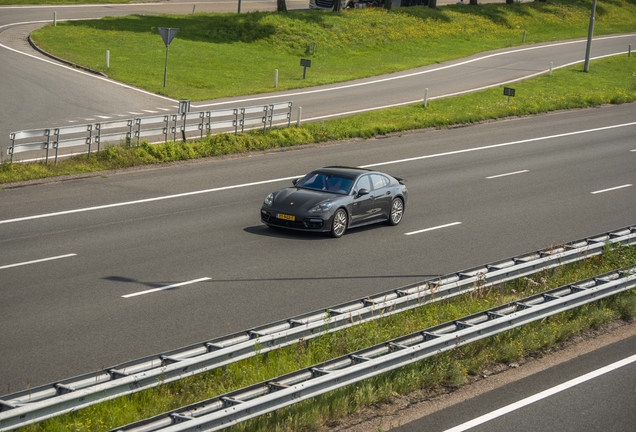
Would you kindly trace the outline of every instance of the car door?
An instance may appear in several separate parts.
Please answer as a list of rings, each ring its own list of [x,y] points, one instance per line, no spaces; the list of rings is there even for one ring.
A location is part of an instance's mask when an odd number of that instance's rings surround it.
[[[373,190],[372,193],[373,196],[374,218],[388,219],[390,215],[390,210],[392,198],[392,194],[389,187],[390,181],[386,176],[379,174],[371,174],[370,177]]]
[[[354,198],[351,209],[351,225],[363,224],[373,217],[373,200],[371,180],[370,175],[364,175],[359,177],[354,186],[352,192],[354,194]],[[370,193],[363,195],[359,195],[359,191],[365,189]]]

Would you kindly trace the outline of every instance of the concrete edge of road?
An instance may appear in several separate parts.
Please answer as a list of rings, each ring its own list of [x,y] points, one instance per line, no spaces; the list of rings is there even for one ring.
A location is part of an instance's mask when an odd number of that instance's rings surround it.
[[[513,363],[494,365],[476,376],[469,377],[469,382],[459,387],[443,387],[432,390],[419,390],[406,395],[397,396],[387,402],[360,409],[355,415],[347,417],[336,426],[323,428],[322,431],[355,432],[365,432],[373,430],[388,431],[429,415],[441,410],[499,388],[580,356],[636,335],[636,317],[629,321],[617,320],[609,323],[597,330],[589,330],[582,334],[572,337],[540,356],[527,356]]]
[[[43,50],[36,45],[33,41],[31,37],[31,33],[29,33],[27,39],[30,46],[41,54],[71,67],[83,70],[87,72],[102,76],[108,78],[106,74],[71,62],[55,56]]]

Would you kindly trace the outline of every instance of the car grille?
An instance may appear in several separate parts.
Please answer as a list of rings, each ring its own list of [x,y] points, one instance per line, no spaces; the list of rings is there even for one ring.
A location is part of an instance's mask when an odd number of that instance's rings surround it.
[[[316,219],[305,219],[301,221],[291,221],[279,219],[271,215],[267,212],[263,210],[261,213],[261,221],[270,225],[297,229],[321,229],[323,226],[323,221]]]

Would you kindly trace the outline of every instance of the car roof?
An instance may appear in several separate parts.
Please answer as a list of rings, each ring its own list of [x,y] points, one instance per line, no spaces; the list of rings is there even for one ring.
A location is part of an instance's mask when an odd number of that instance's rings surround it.
[[[348,177],[356,177],[364,173],[374,172],[374,171],[362,168],[341,166],[330,166],[326,167],[322,167],[313,171],[327,174],[343,176]]]

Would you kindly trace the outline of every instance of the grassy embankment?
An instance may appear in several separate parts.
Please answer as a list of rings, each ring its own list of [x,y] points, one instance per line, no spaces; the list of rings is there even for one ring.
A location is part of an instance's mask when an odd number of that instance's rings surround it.
[[[273,70],[279,68],[280,90],[328,83],[395,71],[456,58],[487,50],[520,44],[523,31],[527,31],[526,43],[531,43],[586,36],[589,17],[589,3],[570,0],[558,0],[550,3],[494,4],[472,7],[453,5],[433,10],[424,7],[404,8],[389,12],[380,9],[347,11],[341,14],[308,12],[231,14],[198,14],[187,16],[139,16],[64,23],[45,27],[34,34],[34,39],[43,49],[79,64],[103,71],[113,78],[173,97],[195,100],[273,90]],[[46,167],[41,163],[0,165],[0,183],[121,168],[132,166],[354,138],[369,138],[377,135],[430,127],[442,127],[510,116],[534,114],[556,110],[636,101],[636,57],[623,56],[592,62],[589,73],[582,73],[582,65],[555,71],[552,77],[544,76],[516,84],[517,96],[508,103],[500,88],[432,102],[425,108],[419,105],[383,110],[265,133],[253,132],[237,136],[221,134],[200,141],[151,146],[145,144],[129,149],[113,146],[90,158],[79,157]],[[636,6],[631,2],[620,0],[603,6],[597,13],[596,34],[620,33],[636,29]],[[170,49],[170,69],[167,89],[162,89],[165,49],[156,29],[157,25],[182,28]],[[305,47],[315,41],[317,47],[307,79],[303,80],[298,58],[306,55]],[[111,51],[111,69],[104,66],[106,48]]]
[[[499,288],[475,290],[472,294],[418,308],[314,339],[233,364],[223,368],[136,394],[111,401],[25,428],[26,431],[100,431],[109,429],[263,381],[404,335],[447,322],[534,294],[620,268],[636,265],[636,247],[606,247],[604,255],[506,283],[502,293]],[[497,363],[509,363],[527,355],[539,356],[571,337],[618,319],[631,320],[636,314],[636,289],[625,293],[447,352],[381,376],[339,390],[237,426],[232,430],[249,431],[257,430],[282,431],[315,430],[325,424],[333,424],[357,410],[418,389],[429,389],[441,386],[460,386],[485,369]]]

